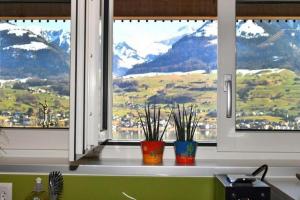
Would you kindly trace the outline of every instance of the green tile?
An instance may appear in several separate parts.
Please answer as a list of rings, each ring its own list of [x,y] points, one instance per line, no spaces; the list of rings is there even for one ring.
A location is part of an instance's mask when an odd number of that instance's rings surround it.
[[[63,177],[65,181],[64,187],[63,200],[95,200],[99,199],[104,200],[124,200],[129,199],[122,193],[124,193],[138,200],[197,200],[195,199],[204,200],[214,200],[214,178],[210,177],[187,177],[189,178],[181,177],[133,177],[123,176],[119,177],[111,176],[71,176],[67,175]],[[40,175],[12,175],[0,174],[0,182],[13,182],[13,200],[24,200],[27,195],[32,191],[35,178]],[[39,176],[43,179],[45,190],[47,187],[47,176]]]

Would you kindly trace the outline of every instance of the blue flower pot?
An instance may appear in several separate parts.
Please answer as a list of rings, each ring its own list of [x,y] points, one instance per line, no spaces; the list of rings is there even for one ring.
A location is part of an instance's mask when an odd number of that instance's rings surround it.
[[[195,164],[195,158],[197,146],[197,142],[193,141],[176,141],[174,144],[175,151],[176,157],[176,163],[179,164],[191,165]]]

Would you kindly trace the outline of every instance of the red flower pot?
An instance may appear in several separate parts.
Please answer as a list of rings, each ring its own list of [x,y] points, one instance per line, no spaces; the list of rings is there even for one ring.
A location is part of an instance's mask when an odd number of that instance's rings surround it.
[[[142,140],[141,145],[143,156],[143,163],[146,164],[154,165],[157,164],[161,164],[163,159],[163,155],[164,147],[165,143],[161,141],[143,141]]]

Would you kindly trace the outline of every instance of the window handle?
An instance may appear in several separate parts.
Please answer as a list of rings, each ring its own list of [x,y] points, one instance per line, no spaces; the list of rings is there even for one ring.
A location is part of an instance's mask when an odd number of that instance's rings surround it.
[[[227,92],[227,103],[226,116],[227,118],[231,118],[232,116],[232,80],[226,80],[225,83],[226,88]]]

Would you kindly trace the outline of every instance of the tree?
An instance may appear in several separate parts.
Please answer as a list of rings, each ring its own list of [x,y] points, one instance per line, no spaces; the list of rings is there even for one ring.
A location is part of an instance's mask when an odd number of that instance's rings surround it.
[[[27,112],[26,113],[30,118],[33,114],[34,113],[33,108],[28,108]]]

